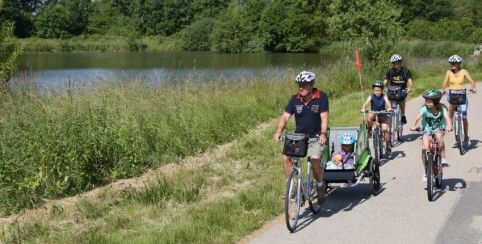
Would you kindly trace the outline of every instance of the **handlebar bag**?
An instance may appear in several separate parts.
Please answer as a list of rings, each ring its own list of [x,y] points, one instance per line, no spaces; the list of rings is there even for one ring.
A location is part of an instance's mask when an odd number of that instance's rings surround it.
[[[401,101],[403,99],[402,94],[402,88],[399,86],[389,86],[387,90],[387,95],[389,99],[390,100]]]
[[[449,103],[453,105],[462,105],[466,103],[466,90],[464,89],[462,90],[449,90]]]
[[[305,134],[297,133],[287,133],[285,136],[285,140],[283,152],[284,155],[298,157],[305,157],[307,153],[308,145],[308,138]]]

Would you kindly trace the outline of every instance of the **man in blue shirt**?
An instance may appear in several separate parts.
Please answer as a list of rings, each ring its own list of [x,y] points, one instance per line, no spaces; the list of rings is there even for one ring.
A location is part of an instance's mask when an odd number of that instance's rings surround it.
[[[295,114],[296,133],[302,133],[308,135],[309,139],[307,156],[312,164],[312,168],[314,173],[314,177],[317,182],[318,194],[318,200],[320,204],[324,201],[325,194],[323,184],[323,168],[321,162],[322,153],[326,147],[328,123],[329,105],[327,95],[314,87],[315,75],[313,72],[303,71],[296,77],[296,82],[299,87],[298,93],[292,96],[289,102],[279,120],[277,128],[274,136],[274,140],[278,141],[282,134],[282,132],[291,116]],[[284,155],[284,170],[287,177],[291,170],[292,165],[290,156]]]

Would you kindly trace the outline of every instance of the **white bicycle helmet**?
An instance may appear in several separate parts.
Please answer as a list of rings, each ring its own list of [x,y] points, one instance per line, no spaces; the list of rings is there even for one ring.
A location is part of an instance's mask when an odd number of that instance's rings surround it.
[[[315,81],[315,74],[313,72],[307,71],[302,71],[297,75],[296,80],[295,82],[299,84],[306,83],[314,83]]]
[[[356,139],[354,136],[349,133],[346,133],[342,135],[339,138],[339,143],[343,145],[343,144],[346,145],[350,145],[354,143],[355,143]]]
[[[399,61],[403,60],[402,59],[402,58],[399,54],[395,54],[390,58],[390,62],[393,63]]]
[[[458,55],[453,55],[449,57],[448,62],[451,63],[460,63],[462,62],[462,58]]]

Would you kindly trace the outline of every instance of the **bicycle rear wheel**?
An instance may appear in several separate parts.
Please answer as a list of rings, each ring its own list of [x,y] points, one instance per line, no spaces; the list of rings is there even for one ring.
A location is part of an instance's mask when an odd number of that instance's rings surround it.
[[[318,202],[317,197],[318,193],[317,192],[317,185],[312,173],[311,164],[306,164],[308,165],[306,183],[305,187],[306,191],[306,197],[308,200],[309,206],[312,212],[314,213],[318,213],[321,209],[321,204]]]
[[[427,196],[429,201],[433,201],[434,189],[434,183],[435,177],[433,173],[433,154],[429,153],[427,156],[426,174],[427,180]]]
[[[292,232],[296,229],[297,223],[299,216],[302,198],[301,195],[301,181],[298,170],[293,169],[290,174],[288,178],[285,194],[285,218],[287,227],[290,232]]]

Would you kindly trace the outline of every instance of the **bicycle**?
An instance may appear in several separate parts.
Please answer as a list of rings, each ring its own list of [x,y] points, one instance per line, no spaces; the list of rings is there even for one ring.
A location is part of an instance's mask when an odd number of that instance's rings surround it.
[[[403,95],[408,94],[407,89],[401,89],[401,87],[397,86],[389,86],[387,89],[388,97],[391,104],[393,110],[393,114],[391,124],[391,143],[393,147],[393,145],[395,141],[401,142],[403,140],[401,140],[403,133],[403,125],[401,121],[401,115],[400,104],[402,96]]]
[[[460,155],[464,155],[467,151],[468,145],[464,142],[465,136],[464,128],[463,117],[461,112],[459,112],[460,106],[465,104],[467,97],[466,89],[455,90],[449,89],[448,95],[450,96],[449,100],[451,104],[455,106],[455,115],[453,119],[453,126],[456,144],[459,150]]]
[[[373,128],[372,136],[373,140],[374,156],[375,162],[380,163],[383,156],[382,155],[384,154],[383,141],[385,141],[381,128],[380,124],[378,120],[380,115],[387,115],[388,117],[392,117],[393,113],[384,110],[382,111],[365,111],[364,114],[371,113],[375,114],[375,125]],[[385,143],[388,143],[391,145],[391,141]]]
[[[292,168],[288,177],[285,194],[285,218],[287,227],[290,232],[294,232],[297,226],[301,208],[305,201],[308,201],[309,207],[313,213],[318,213],[321,209],[321,205],[317,200],[315,204],[317,197],[317,187],[315,179],[314,179],[310,161],[308,158],[306,165],[306,182],[303,178],[302,167],[302,158],[305,157],[309,140],[318,140],[318,138],[313,138],[309,139],[306,135],[299,133],[286,133],[284,137],[285,145],[283,150],[284,154],[292,157]],[[322,194],[326,194],[326,190]]]
[[[429,147],[426,151],[425,156],[424,154],[426,164],[425,169],[427,180],[427,196],[429,201],[433,201],[435,187],[439,189],[443,188],[442,187],[443,175],[443,168],[441,162],[441,158],[440,151],[437,139],[434,132],[429,139]],[[421,131],[421,127],[417,127],[414,131]]]

